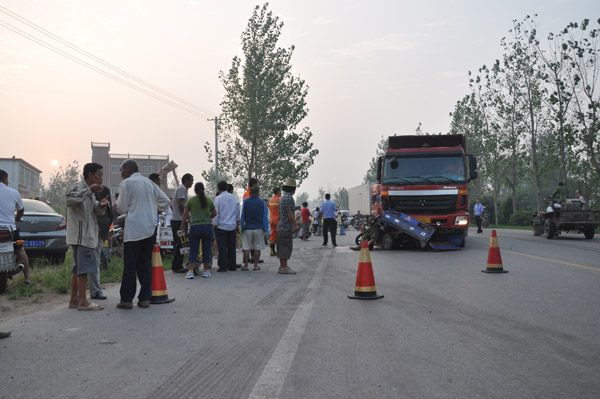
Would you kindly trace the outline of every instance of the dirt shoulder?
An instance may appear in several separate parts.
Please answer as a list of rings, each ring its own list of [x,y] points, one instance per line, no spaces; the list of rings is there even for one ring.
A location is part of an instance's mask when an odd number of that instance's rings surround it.
[[[60,294],[48,292],[42,292],[28,298],[20,298],[22,299],[11,300],[5,295],[0,295],[0,324],[5,321],[17,316],[29,313],[52,309],[63,304],[67,304],[69,299],[68,294]]]
[[[59,294],[48,290],[34,295],[30,297],[26,297],[12,300],[8,298],[8,295],[0,295],[0,330],[2,330],[1,326],[3,322],[20,315],[54,309],[55,308],[62,305],[67,306],[69,301],[69,294]],[[103,288],[106,289],[119,283],[105,283],[107,284],[102,284]]]

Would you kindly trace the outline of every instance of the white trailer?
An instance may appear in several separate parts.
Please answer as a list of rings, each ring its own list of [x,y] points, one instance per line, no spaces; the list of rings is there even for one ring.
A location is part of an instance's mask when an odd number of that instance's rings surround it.
[[[371,215],[372,212],[371,207],[371,186],[375,183],[367,183],[348,189],[348,193],[349,207],[350,215],[355,216],[359,210],[361,214],[367,216]]]

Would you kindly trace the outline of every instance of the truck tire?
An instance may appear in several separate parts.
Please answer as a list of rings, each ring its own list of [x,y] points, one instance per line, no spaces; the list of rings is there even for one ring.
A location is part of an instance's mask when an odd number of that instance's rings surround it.
[[[393,235],[389,233],[385,233],[382,237],[382,246],[384,250],[391,250],[395,248],[395,240]]]
[[[6,291],[7,283],[7,273],[5,272],[1,272],[0,275],[0,294],[2,294]]]
[[[593,226],[589,226],[584,229],[584,232],[583,230],[586,239],[593,239],[593,238],[595,234],[595,230]]]
[[[546,219],[544,225],[544,234],[547,239],[552,239],[554,236],[556,231],[556,227],[554,221],[551,219]]]

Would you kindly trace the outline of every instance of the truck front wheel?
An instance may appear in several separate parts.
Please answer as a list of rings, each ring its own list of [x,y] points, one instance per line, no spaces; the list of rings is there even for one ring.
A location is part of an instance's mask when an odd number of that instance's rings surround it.
[[[551,219],[546,219],[544,225],[544,232],[545,236],[548,240],[553,238],[555,234],[556,228],[554,221]]]
[[[586,239],[593,239],[593,238],[595,234],[595,230],[593,226],[589,226],[584,229],[584,232],[583,230]]]

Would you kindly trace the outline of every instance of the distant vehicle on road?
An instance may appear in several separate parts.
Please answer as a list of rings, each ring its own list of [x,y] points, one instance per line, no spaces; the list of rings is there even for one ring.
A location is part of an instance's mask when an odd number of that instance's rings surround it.
[[[48,258],[51,263],[56,264],[64,263],[65,255],[68,250],[68,246],[66,243],[66,218],[59,214],[47,204],[41,201],[29,199],[23,199],[24,209],[24,214],[21,220],[17,224],[20,234],[21,240],[24,240],[24,248],[29,257],[37,257],[44,256]]]
[[[595,234],[595,230],[600,224],[598,217],[599,212],[596,211],[584,210],[581,202],[578,198],[567,199],[565,203],[557,205],[551,195],[545,198],[545,210],[536,215],[533,221],[533,235],[538,236],[543,234],[547,239],[551,239],[557,236],[562,232],[571,231],[583,233],[586,239],[593,239]]]

